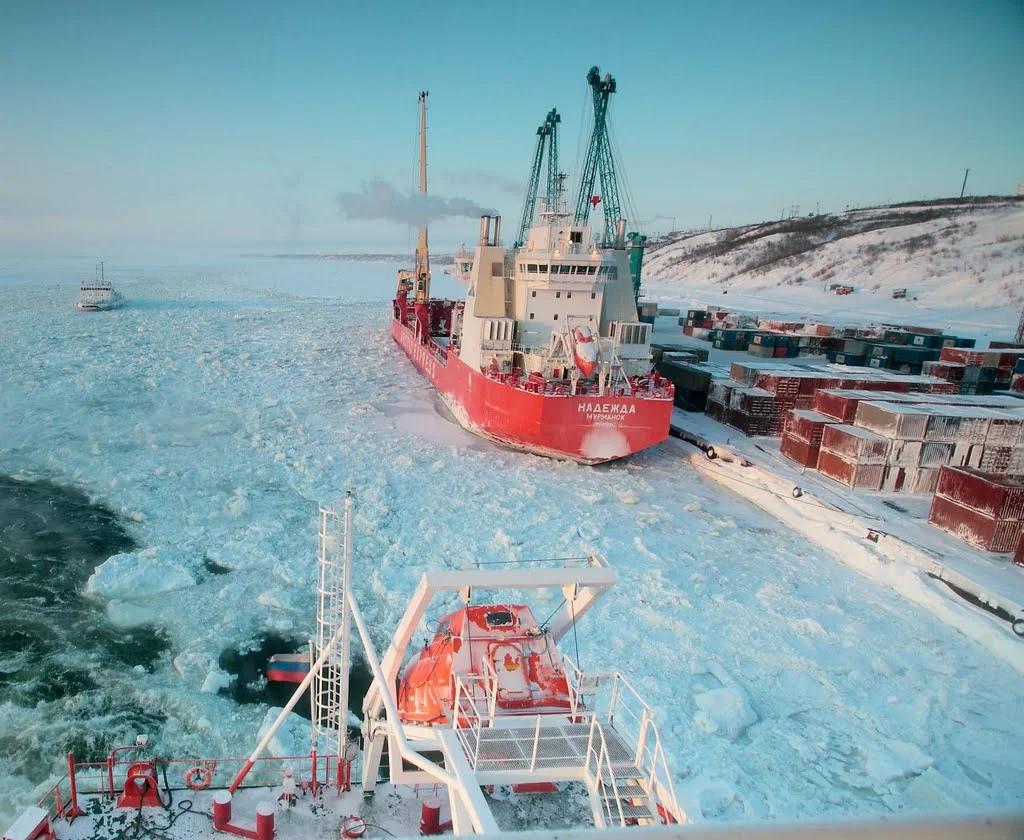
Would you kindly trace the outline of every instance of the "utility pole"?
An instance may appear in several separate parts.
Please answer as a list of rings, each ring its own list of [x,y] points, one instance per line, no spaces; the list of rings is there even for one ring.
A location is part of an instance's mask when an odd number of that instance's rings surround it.
[[[963,198],[968,174],[970,170],[968,167],[965,171],[960,197],[961,201]]]

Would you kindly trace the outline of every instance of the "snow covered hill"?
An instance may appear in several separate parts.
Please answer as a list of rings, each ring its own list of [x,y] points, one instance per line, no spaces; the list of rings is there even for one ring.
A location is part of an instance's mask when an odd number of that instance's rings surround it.
[[[721,294],[748,296],[752,293],[792,302],[795,307],[813,300],[817,306],[830,283],[853,285],[860,299],[934,310],[999,310],[1015,324],[1024,294],[1024,201],[1005,197],[964,201],[943,201],[854,210],[839,214],[803,217],[717,230],[674,234],[653,243],[645,263],[645,290],[649,297],[676,297],[695,294],[704,302],[721,303]],[[907,303],[892,301],[891,289],[907,288]]]

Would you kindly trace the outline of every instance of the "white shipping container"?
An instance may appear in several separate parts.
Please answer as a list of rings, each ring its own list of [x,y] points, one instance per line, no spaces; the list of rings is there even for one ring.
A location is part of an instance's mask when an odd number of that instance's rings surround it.
[[[888,464],[915,468],[919,465],[922,446],[922,441],[898,440],[893,440],[889,450]]]
[[[905,490],[905,485],[907,469],[902,466],[891,465],[886,467],[883,477],[881,490],[889,492],[901,492]]]
[[[961,466],[977,468],[980,464],[984,447],[981,443],[962,442],[955,442],[953,455],[950,461],[950,466]]]
[[[925,442],[921,448],[920,465],[921,468],[936,468],[949,464],[953,456],[955,447],[954,443],[944,442]]]
[[[906,492],[913,494],[933,494],[937,487],[940,469],[923,468],[918,470],[909,470],[905,482],[905,486]]]
[[[914,406],[885,402],[860,402],[857,407],[854,425],[874,432],[890,439],[923,440],[928,426],[930,411],[922,406]]]
[[[935,413],[929,417],[925,436],[928,441],[955,441],[959,438],[961,418],[954,416],[950,416],[945,406],[934,408]]]
[[[1021,436],[1024,429],[1024,421],[1019,414],[1010,410],[988,409],[991,416],[985,442],[991,445],[1013,445],[1021,442]]]
[[[1010,457],[1007,473],[1013,475],[1020,475],[1024,474],[1024,445],[1018,445],[1013,447]]]

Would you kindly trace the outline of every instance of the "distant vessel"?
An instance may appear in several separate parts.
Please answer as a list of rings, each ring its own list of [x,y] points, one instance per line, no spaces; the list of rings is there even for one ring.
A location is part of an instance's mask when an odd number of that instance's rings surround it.
[[[105,279],[104,265],[101,261],[96,268],[94,280],[83,280],[77,301],[77,308],[82,311],[97,311],[113,309],[119,307],[124,301],[123,296],[113,289],[111,283]]]
[[[473,253],[468,250],[463,243],[454,255],[452,269],[445,269],[445,273],[454,276],[464,283],[469,283],[473,265]]]
[[[573,218],[560,196],[561,175],[533,225],[532,207],[525,214],[520,243],[511,249],[500,245],[500,217],[482,216],[480,240],[473,257],[457,254],[453,273],[460,277],[468,267],[468,287],[465,301],[431,299],[427,227],[420,228],[415,270],[400,270],[391,323],[392,336],[436,389],[459,423],[471,432],[510,447],[540,455],[594,464],[621,458],[663,441],[668,435],[674,395],[673,385],[653,371],[650,348],[651,325],[638,321],[624,219],[616,219],[598,245],[584,214],[601,200],[597,195],[582,201]],[[420,193],[426,193],[426,92],[420,94]]]

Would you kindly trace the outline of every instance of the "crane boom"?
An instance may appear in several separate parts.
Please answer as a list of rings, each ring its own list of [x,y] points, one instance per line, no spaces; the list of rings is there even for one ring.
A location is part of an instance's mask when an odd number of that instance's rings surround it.
[[[537,129],[537,140],[531,173],[527,188],[516,245],[521,246],[525,240],[526,233],[530,226],[534,216],[544,153],[545,143],[549,133],[549,127],[546,120]]]
[[[427,226],[425,220],[419,228],[415,272],[416,279],[415,292],[415,301],[419,304],[426,304],[430,297],[429,285],[430,281],[430,275]],[[428,92],[422,90],[419,94],[420,118],[420,159],[419,192],[425,195],[427,191],[427,156],[426,133],[426,104]]]
[[[546,208],[549,212],[554,211],[559,200],[560,186],[558,167],[558,125],[562,120],[556,109],[552,109],[547,116],[546,121],[549,132],[549,142],[547,180]]]
[[[607,129],[607,113],[610,95],[616,91],[616,80],[607,73],[602,80],[598,67],[594,66],[588,71],[587,80],[592,90],[594,113],[594,125],[580,182],[575,217],[576,224],[587,224],[591,209],[599,201],[605,201],[606,239],[614,232],[620,213],[617,185],[615,179],[615,169]],[[605,195],[598,197],[593,192],[598,170],[601,172],[601,187]]]

